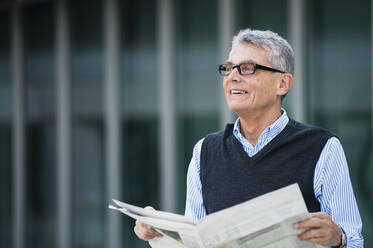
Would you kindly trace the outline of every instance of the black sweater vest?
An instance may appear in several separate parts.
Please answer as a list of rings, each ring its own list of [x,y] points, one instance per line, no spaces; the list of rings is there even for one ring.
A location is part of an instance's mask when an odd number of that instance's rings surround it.
[[[320,211],[320,205],[314,194],[313,183],[313,179],[315,167],[324,146],[329,138],[333,137],[334,135],[323,129],[303,124],[291,119],[283,131],[273,139],[256,154],[252,157],[248,157],[241,144],[233,135],[233,124],[228,124],[224,130],[219,132],[208,135],[204,140],[202,145],[200,159],[200,177],[202,185],[202,192],[204,205],[208,214],[230,207],[269,192],[294,183],[298,183],[306,203],[307,207],[310,212]]]

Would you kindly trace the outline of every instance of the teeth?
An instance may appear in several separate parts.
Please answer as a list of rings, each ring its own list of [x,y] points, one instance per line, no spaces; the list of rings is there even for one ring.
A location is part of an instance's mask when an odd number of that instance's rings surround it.
[[[234,94],[243,94],[248,93],[246,91],[242,90],[231,90],[231,93]]]

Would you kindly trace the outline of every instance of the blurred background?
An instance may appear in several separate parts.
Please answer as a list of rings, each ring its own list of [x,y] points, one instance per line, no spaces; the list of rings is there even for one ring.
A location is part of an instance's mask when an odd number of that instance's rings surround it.
[[[296,53],[295,85],[283,104],[292,118],[327,128],[338,135],[344,147],[350,170],[350,174],[364,226],[365,247],[373,247],[373,222],[372,95],[372,2],[368,0],[352,1],[342,0],[157,0],[20,0],[16,1],[0,0],[0,247],[29,248],[57,247],[61,248],[80,247],[147,247],[146,243],[137,239],[133,232],[134,220],[106,208],[113,197],[142,207],[149,205],[159,209],[183,214],[185,202],[185,179],[194,144],[208,133],[219,130],[225,122],[234,121],[234,116],[227,111],[222,93],[222,78],[217,75],[217,65],[223,62],[228,52],[232,35],[244,28],[272,30],[289,40]]]

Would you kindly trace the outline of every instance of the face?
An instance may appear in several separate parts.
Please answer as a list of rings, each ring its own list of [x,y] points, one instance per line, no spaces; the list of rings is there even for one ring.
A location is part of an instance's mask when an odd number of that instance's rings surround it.
[[[271,109],[281,107],[281,97],[284,93],[281,89],[281,83],[282,77],[281,73],[275,73],[268,71],[257,69],[254,74],[248,75],[240,75],[236,67],[229,75],[224,77],[223,85],[227,103],[230,110],[241,116],[254,113],[262,113]],[[251,44],[239,44],[231,52],[227,63],[231,63],[236,65],[245,62],[251,62],[270,67],[274,67],[267,61],[267,51],[261,48]]]

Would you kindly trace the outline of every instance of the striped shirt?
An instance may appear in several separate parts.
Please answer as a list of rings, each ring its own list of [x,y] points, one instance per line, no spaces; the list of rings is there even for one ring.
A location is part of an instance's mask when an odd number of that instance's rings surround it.
[[[316,199],[320,202],[321,212],[326,212],[335,223],[340,226],[346,235],[347,248],[359,248],[363,247],[363,238],[361,233],[362,227],[362,223],[349,175],[348,167],[344,152],[341,144],[336,137],[332,137],[326,143],[321,153],[315,168],[313,186]],[[198,220],[204,217],[206,213],[202,195],[202,188],[200,178],[200,156],[203,139],[195,145],[193,152],[193,156],[189,165],[187,179],[187,195],[186,200],[185,215]],[[233,134],[242,145],[243,148],[249,157],[253,156],[257,153],[285,128],[289,120],[285,110],[282,109],[283,113],[279,119],[265,129],[259,138],[256,146],[252,146],[244,136],[240,132],[240,122],[238,117],[234,125]]]

